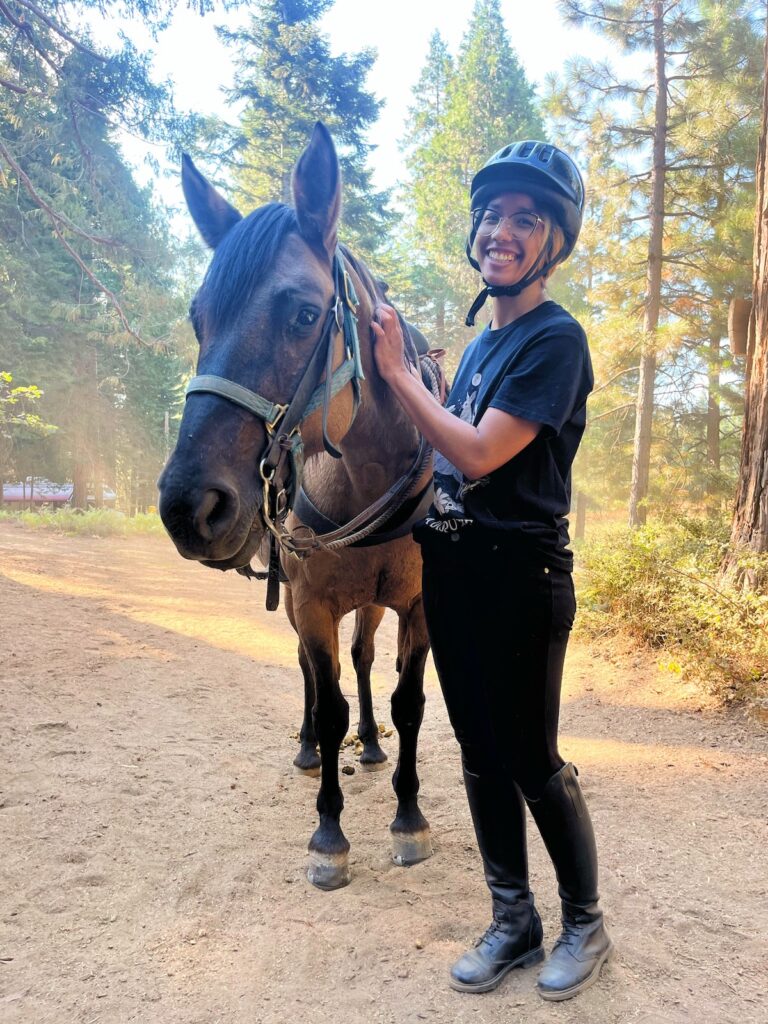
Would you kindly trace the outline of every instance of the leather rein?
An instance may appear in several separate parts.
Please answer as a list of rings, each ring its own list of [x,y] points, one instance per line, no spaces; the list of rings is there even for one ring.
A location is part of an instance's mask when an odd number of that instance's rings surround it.
[[[322,406],[323,448],[335,459],[343,456],[327,435],[330,401],[349,383],[353,384],[353,423],[361,403],[361,383],[364,379],[356,317],[359,301],[339,247],[333,258],[334,295],[319,339],[289,404],[276,404],[236,382],[216,375],[195,376],[187,387],[186,398],[195,393],[215,394],[247,410],[265,422],[268,439],[258,467],[264,488],[260,515],[269,533],[269,560],[267,573],[255,573],[248,565],[236,570],[245,576],[268,579],[266,607],[271,611],[279,606],[280,551],[303,559],[316,550],[336,550],[350,545],[377,542],[375,532],[395,515],[414,494],[414,488],[430,464],[432,450],[422,436],[413,464],[381,497],[343,526],[334,523],[317,510],[301,487],[304,464],[304,444],[300,429],[304,420]],[[322,526],[323,533],[301,523],[290,531],[285,521],[292,510]],[[333,371],[335,340],[341,331],[346,355],[340,366]],[[430,493],[429,484],[416,495],[419,500],[414,512],[421,512]],[[382,543],[406,532],[380,535]]]

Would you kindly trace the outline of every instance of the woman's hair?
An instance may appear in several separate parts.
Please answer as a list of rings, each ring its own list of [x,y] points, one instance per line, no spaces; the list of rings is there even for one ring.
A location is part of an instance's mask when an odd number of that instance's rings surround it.
[[[548,234],[542,252],[542,263],[546,263],[555,258],[562,252],[566,243],[564,230],[557,220],[553,219],[549,211],[546,211]],[[545,276],[545,280],[549,278],[554,272],[557,266],[557,264],[548,271]]]

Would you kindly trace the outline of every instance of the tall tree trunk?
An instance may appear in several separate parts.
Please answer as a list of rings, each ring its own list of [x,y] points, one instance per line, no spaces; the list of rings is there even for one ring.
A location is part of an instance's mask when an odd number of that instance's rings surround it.
[[[74,508],[83,509],[87,509],[88,483],[88,468],[85,460],[80,457],[76,456],[73,468],[73,491],[71,503]]]
[[[442,293],[437,299],[436,308],[435,333],[435,338],[433,344],[437,347],[445,347],[445,297]]]
[[[649,240],[643,329],[644,333],[636,407],[636,418],[629,509],[629,522],[631,526],[643,525],[647,516],[644,501],[648,493],[654,400],[654,389],[656,366],[655,336],[659,318],[662,270],[667,127],[667,86],[665,60],[664,15],[663,2],[654,2],[655,104]]]
[[[733,517],[730,547],[723,564],[723,571],[733,576],[746,589],[756,589],[762,584],[754,569],[740,569],[739,560],[742,553],[768,553],[768,161],[766,152],[768,128],[768,73],[764,81],[762,128],[759,143],[756,177],[756,209],[752,314],[748,339],[744,421],[742,439],[739,480]],[[768,71],[768,40],[766,46],[766,67]]]
[[[714,494],[717,488],[717,478],[720,468],[720,438],[721,412],[719,392],[720,388],[720,333],[714,330],[709,340],[708,365],[708,399],[706,429],[707,467],[708,472],[705,488],[707,494]]]

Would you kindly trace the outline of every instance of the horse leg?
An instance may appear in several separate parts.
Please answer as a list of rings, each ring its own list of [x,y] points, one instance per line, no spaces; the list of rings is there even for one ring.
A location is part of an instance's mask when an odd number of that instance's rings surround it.
[[[301,749],[293,761],[294,766],[304,774],[314,777],[320,774],[320,758],[317,751],[317,742],[312,714],[312,710],[315,700],[314,681],[311,667],[305,653],[301,640],[299,638],[298,659],[302,671],[304,684],[304,711],[302,724],[299,736]],[[285,607],[291,625],[298,634],[293,604],[292,588],[286,585],[284,593]]]
[[[300,750],[293,761],[294,766],[305,775],[316,777],[320,774],[320,757],[317,751],[317,741],[312,714],[312,710],[315,700],[315,688],[312,670],[305,653],[301,641],[298,648],[299,663],[303,674],[304,686],[304,711],[302,724],[300,732]]]
[[[393,787],[398,799],[397,814],[390,827],[393,845],[393,859],[397,865],[405,866],[424,860],[432,854],[429,825],[418,806],[419,782],[416,767],[417,742],[425,704],[423,681],[424,670],[429,644],[421,597],[402,615],[400,634],[403,646],[399,653],[400,669],[398,684],[391,698],[392,719],[400,737],[398,763],[393,776]]]
[[[373,604],[357,610],[351,652],[357,680],[359,703],[359,713],[358,736],[363,745],[363,750],[359,758],[362,769],[375,770],[383,766],[387,759],[387,755],[381,748],[379,742],[379,732],[374,716],[372,701],[370,673],[374,657],[374,641],[375,633],[384,615],[384,609]]]
[[[343,807],[343,798],[339,782],[338,764],[340,745],[349,725],[349,707],[339,686],[338,624],[327,609],[313,606],[306,609],[307,622],[299,616],[298,624],[302,645],[315,682],[315,703],[313,712],[316,734],[320,745],[321,779],[317,802],[319,825],[309,842],[309,857],[308,878],[316,887],[326,890],[337,889],[349,883],[349,844],[341,829],[340,818]]]

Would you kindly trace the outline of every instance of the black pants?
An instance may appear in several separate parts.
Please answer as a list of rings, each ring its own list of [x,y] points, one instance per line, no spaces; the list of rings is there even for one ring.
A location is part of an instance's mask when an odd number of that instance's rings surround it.
[[[577,607],[570,572],[521,561],[519,554],[492,548],[467,550],[466,541],[441,537],[423,544],[423,599],[434,660],[453,729],[460,744],[465,768],[476,776],[494,775],[515,781],[527,798],[537,799],[551,777],[565,764],[558,751],[557,738],[562,673],[568,639]]]

